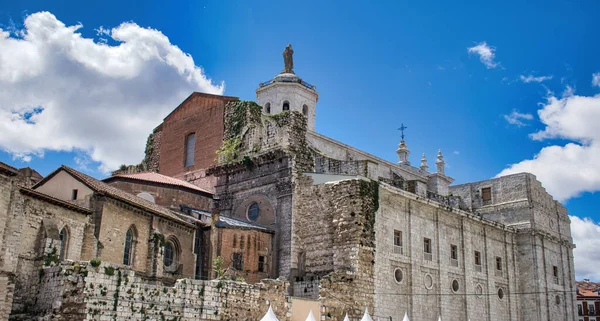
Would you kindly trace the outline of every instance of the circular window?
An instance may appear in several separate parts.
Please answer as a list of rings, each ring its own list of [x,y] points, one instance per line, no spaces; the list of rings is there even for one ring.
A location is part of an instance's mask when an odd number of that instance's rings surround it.
[[[430,289],[433,287],[433,279],[431,275],[430,274],[426,274],[424,278],[424,284],[425,288]]]
[[[560,295],[556,295],[555,299],[555,303],[558,305],[560,305],[561,301],[561,299]]]
[[[504,297],[504,292],[502,288],[499,288],[497,292],[498,297],[501,301]]]
[[[166,267],[170,267],[173,263],[174,261],[174,257],[175,249],[174,244],[170,241],[169,241],[165,244],[164,249],[164,251],[163,262]]]
[[[451,284],[451,288],[453,292],[458,292],[459,289],[459,287],[460,289],[458,280],[454,279],[456,280],[453,280]]]
[[[483,295],[483,289],[481,285],[479,284],[478,283],[475,289],[475,293],[478,298],[481,298]]]
[[[401,269],[400,268],[396,268],[394,271],[394,277],[397,283],[401,283],[403,279],[403,273]]]
[[[250,221],[255,222],[258,218],[260,214],[260,208],[258,204],[259,203],[254,202],[248,207],[247,214],[247,219]]]

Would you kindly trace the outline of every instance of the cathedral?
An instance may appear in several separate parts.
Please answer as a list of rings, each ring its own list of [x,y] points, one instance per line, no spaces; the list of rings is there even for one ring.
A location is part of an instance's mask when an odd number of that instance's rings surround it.
[[[572,238],[567,210],[550,196],[533,174],[523,173],[457,185],[446,173],[443,152],[439,151],[431,171],[424,154],[418,167],[409,162],[410,149],[403,136],[397,148],[398,162],[390,162],[315,132],[318,89],[295,74],[292,48],[289,44],[283,52],[284,69],[271,80],[258,84],[255,103],[234,97],[193,93],[177,107],[149,135],[145,157],[139,165],[124,166],[104,180],[97,180],[64,165],[45,177],[28,168],[18,169],[0,162],[0,289],[0,320],[50,319],[74,320],[259,320],[270,304],[280,320],[305,320],[310,311],[319,320],[341,320],[347,313],[351,320],[358,320],[366,308],[376,320],[401,320],[406,313],[410,320],[486,320],[490,321],[575,320],[576,312]]]

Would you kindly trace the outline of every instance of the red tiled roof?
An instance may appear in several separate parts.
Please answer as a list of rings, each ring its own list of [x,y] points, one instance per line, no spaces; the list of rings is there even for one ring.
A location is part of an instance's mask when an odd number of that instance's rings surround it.
[[[99,194],[104,194],[116,199],[166,218],[176,221],[182,224],[188,225],[192,224],[184,220],[174,212],[166,208],[129,193],[116,188],[94,178],[64,165],[62,166],[47,176],[33,187],[33,190],[42,185],[50,179],[57,173],[62,170],[63,170]]]
[[[598,290],[600,289],[600,283],[591,282],[586,280],[587,281],[580,281],[576,282],[577,284],[578,293],[577,296],[580,297],[591,297],[600,298],[600,294],[598,294]]]
[[[189,189],[213,195],[211,192],[201,188],[188,182],[153,172],[141,172],[143,173],[127,174],[120,174],[112,176],[103,180],[105,182],[107,182],[117,178],[123,178],[141,181],[144,181],[173,186],[183,187]]]

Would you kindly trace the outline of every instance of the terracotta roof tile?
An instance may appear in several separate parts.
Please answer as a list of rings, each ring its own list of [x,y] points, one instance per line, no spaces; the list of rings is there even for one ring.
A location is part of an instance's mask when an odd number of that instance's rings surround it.
[[[164,207],[158,205],[134,195],[118,189],[92,177],[64,165],[58,169],[43,180],[34,186],[34,189],[44,183],[56,173],[62,169],[86,185],[91,189],[98,193],[107,195],[130,204],[131,205],[147,210],[156,214],[183,224],[189,225],[190,223],[184,220],[176,213]]]
[[[107,182],[117,178],[123,178],[141,181],[151,182],[155,183],[181,187],[205,193],[212,195],[211,192],[185,181],[153,172],[140,172],[142,173],[128,174],[120,174],[112,176],[103,180],[105,182]]]

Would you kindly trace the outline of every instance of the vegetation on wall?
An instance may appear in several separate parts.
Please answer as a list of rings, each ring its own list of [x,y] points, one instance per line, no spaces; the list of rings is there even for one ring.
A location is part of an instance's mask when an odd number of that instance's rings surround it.
[[[240,100],[240,101],[229,102],[226,106],[224,125],[225,129],[225,138],[228,139],[242,135],[242,130],[246,125],[255,124],[261,124],[262,107],[255,102],[251,101]]]
[[[367,181],[361,180],[360,183],[360,196],[362,200],[362,208],[363,216],[365,219],[363,230],[363,238],[367,243],[362,245],[369,246],[374,246],[375,236],[375,219],[376,213],[379,207],[379,182],[372,180]]]

